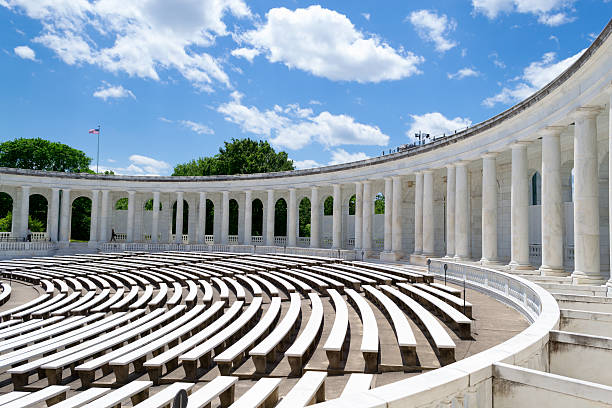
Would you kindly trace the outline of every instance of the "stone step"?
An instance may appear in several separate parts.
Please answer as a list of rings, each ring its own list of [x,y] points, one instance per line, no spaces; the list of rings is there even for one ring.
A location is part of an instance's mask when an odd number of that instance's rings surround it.
[[[593,296],[600,296],[605,297],[607,293],[607,289],[606,286],[600,285],[576,285],[562,284],[541,282],[537,282],[538,285],[545,289],[554,294],[558,293],[561,294],[571,294]]]
[[[530,275],[523,275],[521,276],[535,283],[565,284],[572,285],[572,280],[571,276],[546,276],[536,275],[538,276]]]

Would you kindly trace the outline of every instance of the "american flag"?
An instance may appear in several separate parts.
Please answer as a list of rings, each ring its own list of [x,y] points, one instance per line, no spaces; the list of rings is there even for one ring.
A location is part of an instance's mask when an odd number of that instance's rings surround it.
[[[93,128],[95,129],[90,129],[89,132],[89,134],[99,134],[100,129],[98,127],[97,129]]]

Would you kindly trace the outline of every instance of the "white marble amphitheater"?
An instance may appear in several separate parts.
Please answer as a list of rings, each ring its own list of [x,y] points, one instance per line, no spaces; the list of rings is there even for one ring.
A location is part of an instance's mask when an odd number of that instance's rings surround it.
[[[167,407],[183,389],[189,407],[430,407],[612,407],[612,318],[611,239],[612,53],[612,20],[574,65],[531,97],[480,124],[424,145],[401,148],[391,154],[347,164],[278,173],[205,177],[146,177],[60,173],[0,168],[0,191],[13,199],[12,231],[0,235],[0,407]],[[25,243],[32,196],[41,195],[47,202],[47,230]],[[89,242],[70,242],[75,228],[71,219],[76,199],[91,203]],[[310,216],[309,231],[299,221]]]

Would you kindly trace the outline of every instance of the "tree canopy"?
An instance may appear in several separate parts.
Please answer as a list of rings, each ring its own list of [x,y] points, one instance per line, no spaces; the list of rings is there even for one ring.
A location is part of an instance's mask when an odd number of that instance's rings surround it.
[[[90,158],[82,151],[61,143],[53,142],[39,138],[20,138],[4,142],[0,144],[0,166],[6,167],[39,170],[67,172],[82,172],[93,173],[89,168],[92,159]]]
[[[256,141],[248,138],[244,139],[236,139],[232,138],[231,142],[224,142],[224,147],[219,148],[219,153],[211,157],[201,157],[182,164],[178,164],[174,169],[173,176],[198,176],[221,175],[246,174],[282,171],[294,170],[293,161],[289,160],[286,152],[276,152],[267,141]]]

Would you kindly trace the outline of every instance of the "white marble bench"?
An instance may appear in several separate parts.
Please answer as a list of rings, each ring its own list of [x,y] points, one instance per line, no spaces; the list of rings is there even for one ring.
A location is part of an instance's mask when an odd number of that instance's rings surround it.
[[[86,390],[81,392],[52,406],[55,408],[77,408],[85,406],[92,401],[100,398],[113,390],[109,388],[90,388]]]
[[[35,407],[42,403],[46,403],[49,406],[65,399],[66,393],[70,388],[69,386],[54,385],[43,388],[39,391],[33,392],[2,405],[2,408],[20,408]]]
[[[304,329],[285,353],[291,368],[291,376],[301,376],[305,359],[309,358],[314,352],[317,342],[317,340],[320,336],[323,326],[323,306],[319,295],[315,293],[308,293],[311,303],[311,313],[307,324]]]
[[[177,393],[181,390],[185,390],[189,394],[194,385],[193,383],[180,382],[176,382],[169,385],[169,386],[158,392],[154,395],[135,405],[134,404],[134,408],[161,408],[170,407]]]
[[[346,289],[347,298],[349,302],[353,304],[361,318],[363,330],[362,333],[362,340],[360,348],[365,361],[365,372],[375,372],[378,370],[379,348],[379,337],[377,320],[372,309],[365,299],[358,293],[351,289]]]
[[[145,308],[149,301],[152,299],[153,295],[154,287],[151,285],[147,285],[144,291],[136,301],[128,307],[132,310],[140,308]]]
[[[266,372],[267,361],[275,362],[277,357],[276,349],[281,346],[299,330],[300,325],[301,307],[301,298],[299,294],[293,293],[290,297],[290,304],[288,310],[280,322],[269,334],[250,350],[249,354],[253,360],[256,368],[256,373],[261,374]]]
[[[345,299],[334,289],[328,289],[328,292],[332,300],[335,311],[335,316],[333,325],[331,330],[323,347],[326,353],[329,363],[329,367],[333,369],[339,369],[342,361],[345,348],[344,347],[349,325],[348,314],[348,309]]]
[[[352,373],[344,387],[344,388],[340,397],[351,395],[359,392],[366,391],[373,388],[375,381],[375,377],[373,374],[359,373]]]
[[[133,381],[122,387],[112,391],[103,396],[88,403],[86,408],[113,408],[117,406],[121,406],[121,401],[125,400],[129,398],[134,406],[147,399],[149,395],[149,390],[152,384],[152,381]]]
[[[139,292],[139,286],[132,286],[129,291],[127,295],[117,302],[112,304],[110,307],[110,311],[114,313],[118,311],[127,311],[130,305],[135,302],[138,296]]]
[[[231,408],[266,408],[275,406],[278,401],[278,389],[281,379],[275,378],[262,378],[229,407]]]
[[[201,388],[196,391],[189,397],[188,401],[187,408],[197,408],[210,407],[211,401],[217,397],[220,399],[220,408],[228,408],[234,401],[235,384],[238,380],[238,377],[223,376],[219,376],[209,382]]]
[[[282,399],[276,408],[299,408],[316,403],[325,401],[325,380],[327,376],[327,372],[307,371],[286,395]]]

